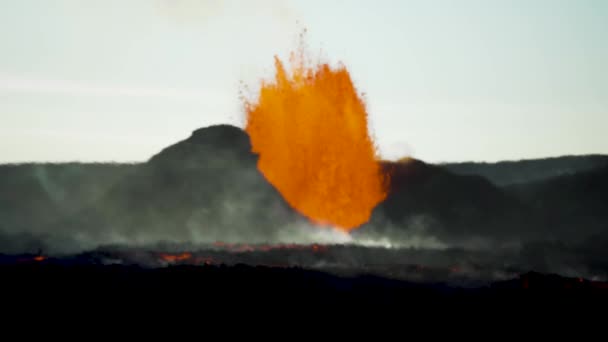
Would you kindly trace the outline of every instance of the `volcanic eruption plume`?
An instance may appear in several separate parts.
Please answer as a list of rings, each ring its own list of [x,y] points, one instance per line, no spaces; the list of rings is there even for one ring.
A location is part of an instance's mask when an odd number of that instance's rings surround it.
[[[304,47],[300,47],[298,53],[291,53],[290,68],[286,68],[279,58],[275,57],[275,80],[262,82],[258,98],[252,101],[245,100],[246,128],[251,140],[253,151],[259,154],[258,167],[270,183],[274,185],[290,205],[315,223],[332,225],[347,232],[368,221],[374,207],[386,197],[386,181],[378,161],[377,150],[368,132],[366,105],[355,89],[349,73],[344,64],[334,68],[325,63],[306,62]]]

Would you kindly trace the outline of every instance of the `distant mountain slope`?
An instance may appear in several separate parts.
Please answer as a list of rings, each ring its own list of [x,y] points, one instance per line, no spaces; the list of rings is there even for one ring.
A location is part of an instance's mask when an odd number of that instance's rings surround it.
[[[219,125],[196,130],[188,138],[164,149],[143,164],[29,164],[0,166],[0,252],[31,251],[41,248],[50,251],[69,251],[94,248],[100,244],[111,243],[144,244],[162,240],[193,243],[218,241],[248,243],[305,242],[329,231],[308,227],[308,222],[292,209],[257,169],[257,155],[252,154],[248,135],[238,127]],[[548,240],[568,241],[589,239],[595,236],[608,236],[608,163],[608,156],[585,156],[490,164],[460,164],[432,165],[413,159],[383,163],[384,170],[392,176],[388,198],[376,207],[369,222],[351,233],[356,239],[429,246],[491,247]]]
[[[248,136],[239,128],[226,125],[218,125],[194,131],[189,138],[166,148],[119,182],[113,188],[94,204],[58,226],[57,230],[72,231],[97,241],[129,241],[133,243],[146,243],[160,240],[202,242],[226,241],[269,242],[288,224],[300,217],[287,205],[279,194],[263,177],[257,168],[257,156],[252,154]]]
[[[78,211],[100,198],[116,183],[131,173],[138,167],[134,164],[109,164],[93,163],[89,164],[75,163],[65,163],[63,164],[18,164],[0,165],[0,230],[9,231],[17,231],[26,230],[32,227],[46,226]]]
[[[466,244],[476,241],[486,244],[490,242],[506,243],[519,241],[525,237],[531,238],[539,232],[528,228],[536,222],[533,212],[517,198],[507,193],[480,176],[466,176],[454,174],[442,168],[413,159],[397,162],[385,162],[384,167],[391,176],[391,185],[387,199],[376,208],[369,223],[361,228],[360,233],[376,235],[404,235],[407,239],[413,234],[431,235],[449,243]]]
[[[569,174],[544,180],[522,184],[514,185],[504,188],[509,192],[528,204],[542,219],[543,225],[551,228],[547,232],[547,238],[578,239],[584,236],[597,235],[608,237],[608,166],[573,174]]]
[[[439,164],[441,166],[454,173],[464,175],[478,175],[488,179],[496,185],[503,186],[541,180],[554,177],[582,172],[601,167],[608,166],[608,155],[586,155],[584,156],[567,156],[550,158],[513,161],[506,161],[494,163],[478,163],[474,162],[452,163]]]
[[[370,221],[355,233],[379,237],[391,236],[396,240],[409,240],[423,236],[432,237],[449,245],[478,246],[486,247],[515,243],[542,241],[582,242],[595,236],[608,238],[608,166],[582,170],[582,165],[589,168],[593,163],[575,163],[569,169],[565,166],[559,171],[542,170],[542,174],[548,177],[540,180],[499,187],[480,175],[464,175],[451,172],[449,168],[432,165],[413,159],[407,159],[399,162],[385,162],[385,170],[391,174],[391,185],[387,199],[376,208]],[[495,168],[505,165],[510,168],[514,165],[498,163]],[[595,164],[600,164],[601,158],[597,158]],[[557,164],[567,163],[567,158]]]

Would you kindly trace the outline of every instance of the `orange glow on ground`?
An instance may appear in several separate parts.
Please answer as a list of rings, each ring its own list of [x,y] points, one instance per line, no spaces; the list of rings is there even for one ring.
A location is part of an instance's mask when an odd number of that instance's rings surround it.
[[[177,254],[160,253],[159,257],[163,260],[167,262],[171,262],[184,261],[189,260],[192,256],[192,254],[188,252],[183,252],[185,253]]]

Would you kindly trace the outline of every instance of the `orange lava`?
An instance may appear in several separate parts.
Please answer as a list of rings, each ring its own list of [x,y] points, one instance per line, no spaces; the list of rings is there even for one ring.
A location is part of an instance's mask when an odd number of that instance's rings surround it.
[[[160,258],[165,261],[169,262],[173,262],[189,260],[192,256],[192,254],[188,252],[183,252],[185,253],[178,254],[174,254],[160,253]]]
[[[32,259],[35,261],[40,262],[45,260],[48,258],[45,256],[37,256]]]
[[[298,54],[292,54],[291,68],[287,70],[279,58],[275,57],[276,74],[274,80],[262,83],[258,98],[254,101],[245,101],[245,109],[247,117],[246,130],[250,137],[253,151],[259,154],[258,168],[292,207],[310,219],[313,223],[332,225],[342,230],[349,231],[368,221],[374,207],[386,197],[386,183],[379,164],[377,150],[368,132],[367,115],[365,103],[357,93],[347,69],[342,65],[336,68],[324,63],[309,66],[302,51]]]

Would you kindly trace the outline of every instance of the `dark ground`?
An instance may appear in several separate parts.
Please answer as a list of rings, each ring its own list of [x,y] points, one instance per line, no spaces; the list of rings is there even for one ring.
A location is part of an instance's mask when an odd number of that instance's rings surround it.
[[[5,256],[0,265],[0,291],[6,295],[4,304],[32,305],[36,307],[77,306],[85,308],[144,307],[167,305],[206,311],[216,307],[238,307],[242,314],[252,314],[260,308],[282,308],[288,310],[331,308],[366,310],[396,309],[410,311],[415,307],[432,308],[451,307],[457,310],[471,309],[496,310],[519,309],[532,306],[601,305],[608,302],[608,283],[579,278],[569,278],[556,275],[527,272],[511,279],[491,281],[475,286],[460,286],[444,281],[407,281],[366,274],[341,275],[298,267],[249,266],[244,264],[226,265],[190,265],[175,261],[164,267],[145,267],[134,265],[103,265],[72,259],[48,259],[37,261],[26,256]]]
[[[217,306],[236,306],[252,312],[261,307],[283,307],[287,309],[317,309],[326,307],[347,308],[405,309],[420,306],[450,306],[483,307],[494,310],[499,305],[502,309],[523,307],[546,302],[562,305],[602,305],[608,302],[608,289],[604,283],[533,273],[529,273],[508,281],[497,282],[485,287],[471,289],[455,288],[440,284],[425,284],[405,282],[370,276],[344,278],[321,272],[294,268],[289,269],[245,266],[241,265],[231,267],[203,266],[179,266],[157,269],[145,269],[137,267],[111,266],[10,265],[0,267],[3,280],[2,292],[12,294],[10,300],[21,300],[42,305],[58,305],[77,304],[87,306],[130,305],[149,304],[164,305],[168,304],[205,309]]]

